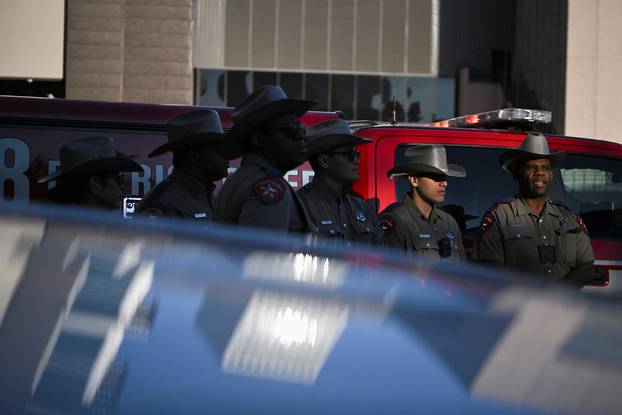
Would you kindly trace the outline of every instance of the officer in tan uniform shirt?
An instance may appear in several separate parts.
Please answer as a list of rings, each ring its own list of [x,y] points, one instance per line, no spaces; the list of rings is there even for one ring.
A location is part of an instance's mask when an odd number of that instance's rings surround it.
[[[169,119],[166,125],[168,141],[151,152],[148,157],[155,157],[170,151],[173,152],[173,172],[146,195],[137,208],[138,213],[152,218],[163,217],[194,220],[204,223],[213,219],[215,199],[213,195],[214,182],[226,176],[228,163],[220,153],[224,136],[218,113],[207,109],[201,109],[178,114]]]
[[[499,201],[489,209],[483,218],[474,244],[473,259],[505,266],[520,271],[540,275],[550,280],[564,282],[580,287],[595,277],[594,257],[587,230],[581,218],[564,205],[551,201],[548,197],[550,186],[553,180],[553,171],[566,154],[562,152],[550,152],[546,138],[541,134],[530,132],[518,149],[508,150],[501,154],[499,161],[503,169],[511,173],[520,186],[517,196]]]
[[[304,128],[298,118],[314,105],[313,101],[290,99],[280,87],[269,85],[257,90],[243,100],[232,112],[234,125],[225,138],[225,154],[230,160],[242,156],[240,168],[232,175],[228,177],[219,194],[215,212],[215,221],[299,233],[314,233],[315,229],[301,201],[291,187],[282,177],[288,171],[305,162],[307,158]]]
[[[387,245],[403,250],[410,254],[447,262],[465,262],[465,253],[462,241],[462,235],[458,224],[452,216],[436,206],[444,201],[447,184],[447,176],[458,177],[465,177],[466,173],[463,167],[447,163],[445,147],[437,145],[417,145],[405,150],[406,162],[397,165],[386,174],[392,178],[403,176],[408,178],[412,191],[405,195],[401,203],[391,205],[380,214],[379,219]]]
[[[307,146],[310,163],[315,173],[313,180],[297,192],[308,212],[311,220],[318,229],[320,235],[329,239],[349,242],[354,241],[369,245],[374,244],[383,244],[383,237],[377,222],[375,209],[359,195],[352,191],[351,186],[359,178],[358,173],[360,154],[355,147],[373,141],[353,135],[347,120],[329,120],[315,125],[307,130]]]

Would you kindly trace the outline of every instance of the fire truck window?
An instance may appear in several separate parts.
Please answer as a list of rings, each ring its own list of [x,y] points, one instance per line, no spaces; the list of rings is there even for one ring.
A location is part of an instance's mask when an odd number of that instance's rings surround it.
[[[561,165],[561,174],[567,205],[576,212],[580,213],[592,237],[620,239],[622,234],[622,177],[622,161],[609,158],[571,154],[567,156]]]

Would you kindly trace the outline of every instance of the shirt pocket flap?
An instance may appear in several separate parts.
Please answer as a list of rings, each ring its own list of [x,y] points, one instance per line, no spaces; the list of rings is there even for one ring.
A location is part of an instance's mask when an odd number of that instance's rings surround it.
[[[504,234],[504,239],[509,240],[532,239],[533,235],[531,231],[526,227],[509,227]]]
[[[342,233],[338,225],[334,224],[335,223],[324,224],[320,223],[318,226],[319,234],[326,237],[336,237],[341,235]]]
[[[363,221],[357,220],[356,219],[352,221],[352,225],[358,234],[370,234],[374,233],[374,228],[371,222],[372,221],[367,220]]]
[[[439,250],[438,243],[431,238],[415,238],[413,243],[416,250]]]

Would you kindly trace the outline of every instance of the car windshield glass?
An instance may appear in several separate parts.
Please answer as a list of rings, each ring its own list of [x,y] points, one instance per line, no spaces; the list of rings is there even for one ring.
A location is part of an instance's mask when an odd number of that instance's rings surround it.
[[[561,201],[576,213],[580,213],[588,228],[591,237],[621,239],[622,231],[622,161],[605,157],[569,154],[562,163],[560,168],[555,170],[555,179],[549,195],[552,200]],[[467,178],[448,178],[447,196],[442,207],[454,216],[465,233],[476,232],[483,215],[496,201],[513,196],[517,191],[517,186],[510,174],[500,169],[497,156],[505,149],[477,147],[446,146],[448,162],[462,165],[467,171]],[[397,179],[396,184],[397,201],[401,201],[404,194],[409,191],[409,183],[404,179]],[[407,145],[397,147],[395,158],[397,163],[403,162]]]

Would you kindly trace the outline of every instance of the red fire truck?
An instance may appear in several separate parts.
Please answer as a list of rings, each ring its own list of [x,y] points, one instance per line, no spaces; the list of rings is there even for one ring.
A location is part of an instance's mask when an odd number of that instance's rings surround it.
[[[128,197],[141,197],[171,171],[170,155],[149,159],[146,154],[166,140],[164,127],[167,119],[177,113],[194,109],[190,106],[95,102],[0,96],[0,175],[4,195],[0,203],[23,203],[46,199],[48,188],[55,184],[37,184],[37,179],[54,171],[58,166],[58,147],[66,140],[88,135],[103,134],[113,137],[120,153],[142,164],[143,172],[132,173],[126,187]],[[453,214],[464,230],[466,248],[470,247],[483,213],[494,201],[514,194],[516,186],[511,177],[499,168],[497,158],[500,152],[519,145],[526,133],[519,130],[550,122],[550,113],[530,110],[506,109],[424,125],[353,123],[356,134],[373,139],[373,143],[362,147],[360,178],[354,189],[367,198],[373,200],[380,211],[390,204],[400,200],[408,189],[406,181],[389,179],[385,173],[403,157],[406,146],[414,144],[440,144],[446,146],[450,161],[464,165],[468,173],[465,179],[449,178],[445,208]],[[621,294],[622,290],[622,145],[605,141],[548,135],[551,149],[567,151],[568,155],[557,172],[552,197],[563,202],[581,214],[589,229],[598,265],[606,270],[605,279],[598,284],[609,287],[601,292]],[[314,174],[306,164],[286,174],[285,178],[296,188],[306,184]],[[309,125],[341,116],[336,112],[308,112],[302,122]],[[225,129],[231,127],[230,108],[211,108],[218,111]]]

